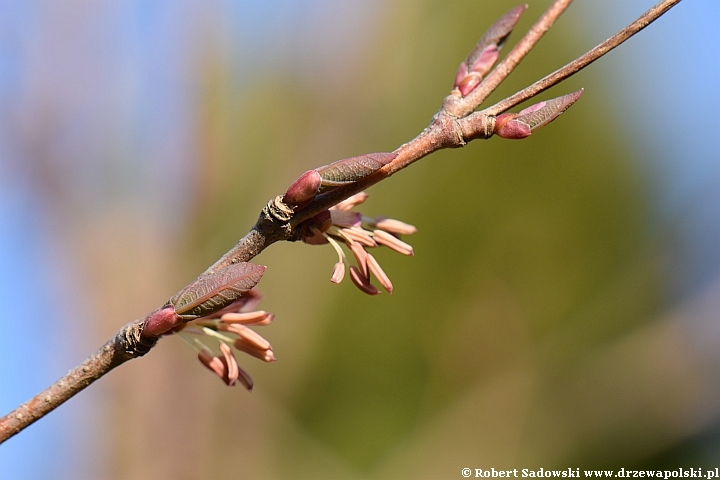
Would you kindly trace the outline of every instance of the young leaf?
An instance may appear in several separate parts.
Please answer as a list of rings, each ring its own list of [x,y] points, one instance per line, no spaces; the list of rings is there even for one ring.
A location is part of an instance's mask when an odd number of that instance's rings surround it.
[[[239,298],[245,292],[253,288],[261,279],[266,267],[244,262],[222,267],[211,274],[203,274],[173,297],[167,302],[175,307],[175,312],[185,320],[191,320],[210,315],[224,308]]]
[[[337,187],[355,182],[374,173],[397,157],[397,153],[375,153],[349,158],[337,161],[325,166],[318,168],[317,171],[322,179],[321,187],[321,191]]]

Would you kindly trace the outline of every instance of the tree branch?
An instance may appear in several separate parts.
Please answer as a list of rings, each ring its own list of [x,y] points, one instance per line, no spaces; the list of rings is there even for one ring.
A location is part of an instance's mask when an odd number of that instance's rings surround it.
[[[149,339],[141,336],[142,326],[142,321],[135,321],[123,327],[103,346],[81,364],[70,371],[64,376],[48,388],[0,419],[0,442],[8,439],[44,416],[62,404],[113,369],[129,360],[139,357],[148,352],[157,343],[157,339]]]
[[[482,80],[470,87],[468,83],[460,84],[467,92],[455,88],[447,97],[427,128],[415,138],[394,151],[392,160],[368,176],[316,195],[308,202],[299,206],[285,203],[280,195],[268,202],[252,229],[231,249],[204,273],[205,278],[221,269],[250,260],[276,241],[295,241],[301,238],[304,223],[342,201],[387,178],[418,160],[440,149],[461,147],[473,139],[490,137],[494,134],[508,138],[524,138],[533,129],[548,123],[568,107],[579,97],[580,92],[566,96],[554,102],[544,102],[517,114],[497,115],[569,77],[602,56],[657,19],[681,0],[664,0],[617,34],[574,61],[523,90],[480,112],[473,112],[523,59],[569,5],[572,0],[556,0],[508,55]],[[144,355],[156,344],[158,336],[165,331],[149,334],[148,322],[152,319],[163,321],[175,321],[178,317],[169,303],[164,308],[125,326],[99,350],[43,392],[0,419],[0,444],[41,418],[114,368],[129,360]],[[468,75],[476,79],[496,60],[498,51],[515,23],[506,21],[491,28],[499,28],[503,34],[486,45],[480,44],[481,51],[473,52],[456,76],[456,88],[468,69],[483,64]],[[155,322],[153,331],[164,324]],[[523,9],[518,9],[513,15],[519,16]]]
[[[522,90],[482,111],[488,115],[497,115],[531,98],[570,77],[609,52],[643,29],[682,0],[664,0],[647,11],[636,20],[625,28],[580,57]]]

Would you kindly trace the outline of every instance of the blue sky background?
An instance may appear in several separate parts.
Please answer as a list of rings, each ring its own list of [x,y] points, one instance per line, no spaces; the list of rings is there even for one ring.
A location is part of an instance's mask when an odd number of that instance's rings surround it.
[[[214,3],[210,6],[188,1],[121,1],[94,4],[93,25],[78,25],[63,17],[64,7],[36,2],[0,0],[0,305],[6,306],[0,321],[0,409],[4,413],[45,387],[91,352],[79,351],[85,324],[94,320],[67,300],[78,297],[79,273],[54,232],[68,218],[57,218],[52,200],[56,194],[83,215],[99,216],[112,200],[112,190],[133,185],[134,192],[118,192],[116,197],[129,198],[171,234],[191,207],[188,199],[172,194],[194,181],[189,166],[198,149],[192,134],[197,108],[198,81],[188,74],[193,56],[210,24],[221,21],[219,30],[232,32],[218,40],[237,44],[234,76],[240,83],[273,68],[273,62],[297,62],[309,82],[323,81],[307,73],[315,68],[332,70],[333,57],[351,52],[363,31],[380,13],[382,2],[283,1]],[[717,131],[720,76],[720,1],[686,0],[655,24],[589,69],[619,93],[612,100],[617,113],[617,129],[631,131],[647,181],[657,235],[673,234],[672,292],[678,305],[720,279],[720,136]],[[0,478],[72,478],[92,444],[94,432],[72,428],[79,415],[103,417],[92,409],[102,400],[90,389],[0,448]],[[636,0],[578,1],[566,15],[593,45],[650,7],[650,2]],[[315,26],[331,17],[345,34],[342,42],[329,42]],[[718,334],[718,322],[688,331]],[[47,142],[56,152],[37,151],[49,130],[54,136]],[[80,143],[80,139],[123,139],[111,148],[101,141]],[[36,160],[37,156],[58,160],[54,168]],[[73,45],[86,44],[81,57],[74,56]],[[281,50],[290,38],[297,51]],[[44,123],[62,128],[37,131]],[[72,41],[55,41],[60,32]],[[81,155],[71,146],[83,143]],[[52,184],[58,191],[44,191]]]

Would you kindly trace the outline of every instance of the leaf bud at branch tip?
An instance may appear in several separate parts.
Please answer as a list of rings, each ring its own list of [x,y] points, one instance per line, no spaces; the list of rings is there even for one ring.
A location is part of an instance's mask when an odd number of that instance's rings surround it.
[[[521,121],[517,120],[517,114],[511,114],[503,114],[497,117],[495,125],[494,133],[502,138],[511,139],[524,139],[531,135],[531,129],[529,125]]]
[[[522,139],[527,137],[535,130],[548,124],[560,115],[577,101],[584,91],[582,90],[550,100],[541,102],[522,110],[518,114],[510,113],[506,113],[498,116],[495,123],[494,134],[506,139]]]
[[[459,67],[455,78],[454,85],[462,97],[466,96],[471,92],[481,83],[482,79],[492,68],[499,58],[499,52],[517,23],[520,17],[528,5],[520,5],[507,13],[488,29],[467,58]]]

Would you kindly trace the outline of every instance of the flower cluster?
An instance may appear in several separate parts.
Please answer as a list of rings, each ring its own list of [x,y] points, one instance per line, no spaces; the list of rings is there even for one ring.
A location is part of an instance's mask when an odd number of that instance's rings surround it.
[[[234,354],[234,350],[240,351],[266,362],[271,362],[276,360],[269,342],[248,326],[265,326],[272,322],[274,315],[262,310],[253,310],[262,296],[255,288],[243,293],[240,298],[227,307],[211,315],[185,323],[177,334],[197,351],[200,362],[219,377],[230,387],[240,382],[247,390],[252,390],[253,382],[248,373],[239,366]],[[202,337],[215,339],[219,344],[220,355],[217,354],[201,340]]]
[[[352,281],[360,290],[369,295],[376,295],[381,292],[369,281],[371,273],[377,280],[388,293],[392,293],[393,286],[390,280],[373,255],[366,249],[385,246],[399,253],[410,256],[414,254],[412,246],[402,241],[399,237],[404,234],[413,234],[417,232],[416,227],[400,221],[383,217],[370,218],[351,210],[368,199],[367,193],[361,192],[339,203],[328,210],[317,215],[305,223],[302,240],[309,244],[331,244],[338,254],[338,261],[334,267],[331,279],[332,283],[340,283],[345,275],[346,267],[349,267],[349,274]],[[339,243],[343,243],[350,249],[358,265],[350,265],[347,257]]]

